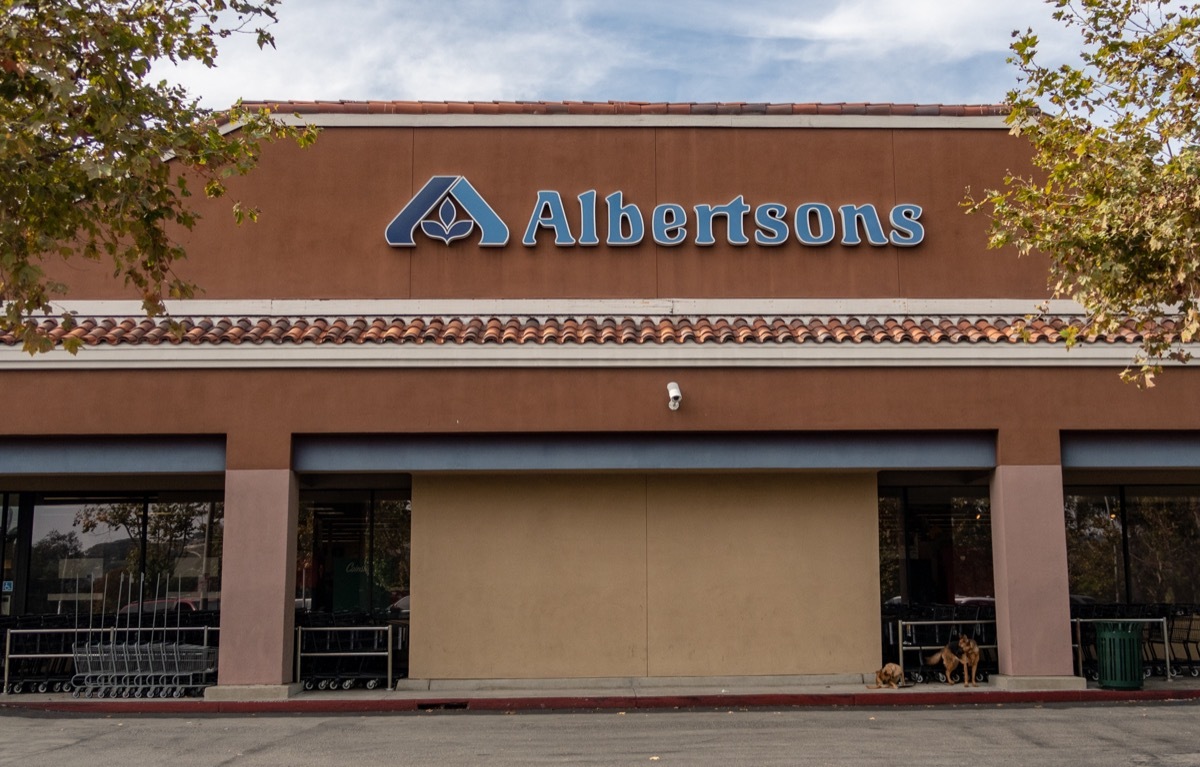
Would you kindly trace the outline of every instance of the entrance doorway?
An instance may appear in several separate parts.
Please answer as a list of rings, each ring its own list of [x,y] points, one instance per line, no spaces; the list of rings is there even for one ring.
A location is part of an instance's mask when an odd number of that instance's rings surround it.
[[[411,527],[411,494],[409,490],[305,490],[301,490],[297,537],[296,583],[297,633],[296,678],[307,689],[348,689],[359,685],[374,690],[408,674]]]

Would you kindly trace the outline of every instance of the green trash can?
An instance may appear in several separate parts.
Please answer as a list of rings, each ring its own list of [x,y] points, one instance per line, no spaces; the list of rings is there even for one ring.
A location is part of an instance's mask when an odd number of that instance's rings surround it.
[[[1096,638],[1100,685],[1105,689],[1136,690],[1142,688],[1144,679],[1141,652],[1142,627],[1140,623],[1123,623],[1101,622],[1096,625]]]

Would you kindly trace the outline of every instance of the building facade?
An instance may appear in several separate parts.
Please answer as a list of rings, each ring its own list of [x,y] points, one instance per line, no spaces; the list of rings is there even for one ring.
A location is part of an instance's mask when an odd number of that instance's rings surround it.
[[[257,225],[234,226],[225,200],[206,201],[179,272],[202,286],[202,297],[168,304],[178,328],[142,318],[123,286],[90,264],[59,267],[86,349],[27,357],[14,345],[0,348],[0,381],[8,406],[0,431],[0,487],[4,488],[6,612],[14,614],[115,611],[131,597],[113,593],[118,570],[170,597],[220,606],[220,688],[285,689],[293,680],[297,611],[403,611],[412,680],[860,675],[881,665],[881,602],[995,599],[999,685],[1075,685],[1070,626],[1070,497],[1152,485],[1194,500],[1200,480],[1200,423],[1194,367],[1172,367],[1151,391],[1118,380],[1139,339],[1135,329],[1065,350],[1058,332],[1078,317],[1072,305],[1052,301],[1047,317],[1025,321],[1048,296],[1046,260],[986,249],[986,218],[964,214],[962,199],[1028,167],[1029,148],[1005,129],[1002,108],[827,105],[284,103],[281,110],[324,129],[314,147],[268,146],[256,173],[231,183],[231,195],[262,209]]]

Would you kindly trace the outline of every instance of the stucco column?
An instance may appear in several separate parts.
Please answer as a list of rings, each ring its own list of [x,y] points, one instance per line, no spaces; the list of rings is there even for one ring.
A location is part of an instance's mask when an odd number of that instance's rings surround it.
[[[1000,676],[994,678],[997,686],[1007,688],[1084,688],[1086,680],[1073,676],[1066,545],[1061,465],[1016,466],[997,466],[991,482],[991,511]]]
[[[297,485],[293,471],[285,469],[262,470],[227,470],[225,477],[225,515],[222,563],[221,627],[219,662],[219,687],[209,689],[208,697],[243,698],[283,697],[288,694],[293,669],[295,564],[298,508]]]

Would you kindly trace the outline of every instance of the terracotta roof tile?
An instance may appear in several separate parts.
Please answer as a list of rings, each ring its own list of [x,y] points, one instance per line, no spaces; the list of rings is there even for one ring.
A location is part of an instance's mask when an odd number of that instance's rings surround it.
[[[975,344],[1062,344],[1065,328],[1082,326],[1079,317],[1045,317],[1028,320],[1018,317],[893,316],[770,317],[764,316],[670,316],[566,316],[532,317],[521,316],[318,317],[175,317],[178,332],[173,331],[171,319],[135,317],[80,317],[68,332],[56,317],[42,320],[36,325],[58,343],[73,337],[90,346],[222,345],[369,344],[531,344],[535,345],[604,344],[622,345],[725,344],[741,345],[798,344]],[[1132,320],[1109,334],[1081,336],[1082,344],[1138,344],[1144,335]],[[20,344],[12,333],[0,334],[0,347]],[[1173,333],[1174,322],[1164,321],[1163,328]]]

